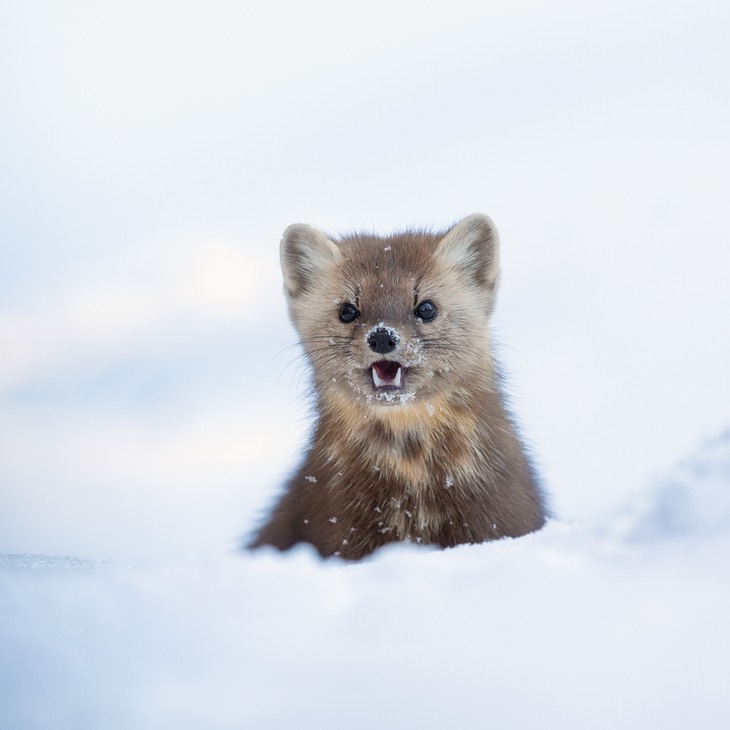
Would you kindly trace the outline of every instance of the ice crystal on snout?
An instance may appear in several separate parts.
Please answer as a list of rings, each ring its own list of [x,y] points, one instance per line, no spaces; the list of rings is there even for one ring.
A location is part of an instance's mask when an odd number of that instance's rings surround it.
[[[379,331],[383,331],[389,335],[394,341],[397,346],[400,342],[400,336],[397,330],[383,321],[381,321],[371,327],[364,333],[364,338],[367,343],[374,334]]]

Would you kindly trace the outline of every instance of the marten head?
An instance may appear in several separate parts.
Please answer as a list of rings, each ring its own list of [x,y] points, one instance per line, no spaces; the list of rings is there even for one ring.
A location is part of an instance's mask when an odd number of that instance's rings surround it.
[[[499,273],[498,234],[490,218],[475,213],[443,233],[410,231],[385,237],[359,234],[330,238],[314,227],[298,223],[286,229],[281,245],[281,260],[290,316],[314,370],[316,388],[321,397],[334,395],[378,406],[401,406],[420,399],[428,400],[478,378],[490,377],[488,321],[494,305]]]

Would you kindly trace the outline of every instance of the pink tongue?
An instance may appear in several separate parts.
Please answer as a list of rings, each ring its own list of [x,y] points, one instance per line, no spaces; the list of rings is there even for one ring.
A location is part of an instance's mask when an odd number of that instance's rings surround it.
[[[372,365],[373,369],[376,371],[379,378],[387,381],[394,380],[400,367],[399,363],[390,361],[379,361]]]

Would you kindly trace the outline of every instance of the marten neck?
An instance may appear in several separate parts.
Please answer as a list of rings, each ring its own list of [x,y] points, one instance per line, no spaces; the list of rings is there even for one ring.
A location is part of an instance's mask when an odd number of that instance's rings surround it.
[[[339,393],[320,399],[318,424],[315,436],[315,450],[324,454],[327,461],[336,465],[338,470],[364,469],[382,473],[380,477],[394,477],[416,487],[436,480],[441,481],[460,472],[464,474],[473,472],[475,458],[489,448],[491,441],[489,430],[484,427],[488,416],[491,423],[505,417],[498,394],[485,382],[478,388],[473,381],[467,390],[451,390],[440,395],[397,405],[378,405],[354,401]],[[444,465],[448,465],[449,475],[444,474]]]

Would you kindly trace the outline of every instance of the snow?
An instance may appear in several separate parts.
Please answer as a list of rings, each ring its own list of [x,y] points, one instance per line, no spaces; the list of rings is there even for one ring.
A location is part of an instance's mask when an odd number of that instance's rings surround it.
[[[730,719],[727,667],[730,656],[728,561],[730,557],[730,432],[703,447],[616,514],[599,523],[550,522],[542,531],[522,538],[441,551],[409,545],[386,548],[361,565],[321,561],[305,546],[283,557],[274,551],[222,554],[209,559],[130,566],[39,556],[3,556],[0,562],[0,727],[15,728],[285,728],[297,724],[321,728],[443,727],[445,723],[468,727],[723,728]]]
[[[39,0],[0,8],[0,664],[0,729],[397,727],[728,728],[730,481],[727,197],[730,187],[729,6],[726,2],[514,2],[429,4],[392,0],[357,5],[317,0],[307,3],[177,3],[155,0],[142,6]],[[491,216],[500,230],[502,275],[493,335],[508,381],[512,411],[535,456],[556,516],[542,532],[524,538],[439,552],[419,545],[396,546],[359,565],[320,562],[306,547],[287,555],[237,552],[296,464],[310,429],[306,367],[287,318],[278,257],[280,234],[297,219],[335,233],[443,228],[478,210]]]
[[[305,547],[283,557],[272,550],[137,567],[28,556],[4,557],[0,563],[0,726],[11,728],[286,728],[297,724],[319,728],[442,727],[447,723],[468,727],[723,728],[730,719],[727,666],[730,656],[728,560],[730,556],[730,511],[726,494],[730,468],[730,435],[710,444],[643,494],[642,502],[601,523],[570,524],[553,520],[542,531],[527,537],[441,551],[409,545],[385,549],[363,564],[324,563]],[[672,509],[691,513],[690,524],[677,529]]]

